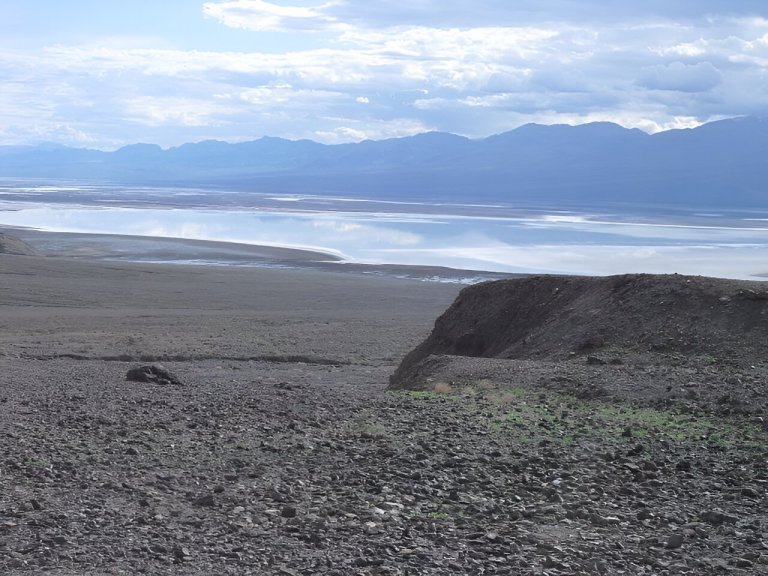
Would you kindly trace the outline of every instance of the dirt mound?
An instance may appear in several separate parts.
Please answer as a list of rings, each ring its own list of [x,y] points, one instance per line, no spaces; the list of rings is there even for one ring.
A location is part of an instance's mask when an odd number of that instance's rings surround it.
[[[15,237],[0,232],[0,254],[27,255],[39,255],[39,253],[31,246],[25,242]]]
[[[707,357],[732,361],[762,359],[768,351],[768,286],[764,283],[675,275],[635,274],[607,277],[537,276],[484,283],[464,289],[452,305],[436,322],[431,335],[405,358],[391,379],[391,385],[397,388],[408,387],[409,376],[420,369],[415,366],[428,357],[439,355],[511,359],[561,360],[592,355],[610,356],[613,361],[620,362],[627,356],[667,355]]]

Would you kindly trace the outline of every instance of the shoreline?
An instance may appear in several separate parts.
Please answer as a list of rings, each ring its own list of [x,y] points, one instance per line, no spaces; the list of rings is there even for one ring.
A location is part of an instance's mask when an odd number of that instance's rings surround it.
[[[19,239],[33,247],[41,256],[98,262],[132,262],[141,264],[178,266],[182,265],[225,268],[291,269],[388,277],[429,282],[469,285],[487,281],[543,274],[589,276],[606,276],[629,273],[676,273],[717,278],[768,281],[768,272],[711,273],[686,269],[658,270],[644,270],[605,272],[582,270],[502,272],[472,268],[456,268],[434,264],[365,263],[344,258],[337,253],[308,248],[242,243],[222,240],[205,240],[174,237],[51,231],[29,228],[0,225],[0,232]]]
[[[334,253],[308,249],[229,242],[225,241],[130,235],[47,231],[35,229],[0,226],[0,231],[28,243],[44,257],[105,262],[132,262],[140,264],[171,266],[185,265],[224,268],[256,268],[295,269],[311,271],[336,272],[443,283],[472,284],[483,281],[516,277],[523,274],[449,268],[440,266],[397,264],[369,264],[345,260]]]

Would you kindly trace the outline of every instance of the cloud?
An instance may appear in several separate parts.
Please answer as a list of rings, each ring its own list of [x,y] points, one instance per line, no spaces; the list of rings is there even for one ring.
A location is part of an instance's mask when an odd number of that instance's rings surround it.
[[[345,93],[323,90],[312,90],[296,89],[289,84],[278,84],[245,89],[239,93],[239,98],[246,103],[259,106],[279,106],[283,110],[301,110],[315,103],[321,103],[328,106],[331,102],[345,103],[350,99]]]
[[[236,112],[231,108],[227,109],[216,102],[209,102],[191,98],[145,96],[144,97],[132,98],[124,103],[125,117],[131,121],[149,126],[178,125],[189,127],[213,127],[221,124],[221,117]]]
[[[430,128],[477,137],[509,130],[521,124],[605,120],[654,132],[671,127],[696,125],[711,119],[744,114],[764,114],[768,93],[768,26],[763,2],[744,0],[726,3],[709,0],[693,3],[616,1],[606,10],[604,0],[478,0],[469,5],[463,0],[366,1],[278,0],[205,1],[198,16],[212,32],[205,49],[188,49],[170,37],[153,47],[127,40],[126,33],[84,39],[82,43],[61,43],[34,50],[0,49],[0,139],[37,138],[34,134],[51,135],[63,143],[86,142],[103,147],[140,140],[173,146],[187,139],[245,140],[265,134],[337,142],[406,135]],[[225,41],[237,37],[237,50]],[[216,33],[225,40],[216,48]]]
[[[470,5],[464,0],[411,0],[407,2],[394,2],[386,0],[316,2],[306,1],[310,6],[285,6],[260,0],[226,0],[205,3],[206,13],[233,27],[248,27],[257,30],[294,27],[305,28],[307,21],[313,21],[318,25],[342,23],[352,28],[373,30],[402,26],[449,28],[453,27],[474,28],[487,26],[490,21],[501,27],[523,26],[533,23],[557,23],[600,24],[618,22],[650,22],[662,20],[687,20],[702,21],[714,14],[728,14],[757,21],[765,11],[764,0],[739,0],[725,4],[720,0],[699,0],[695,2],[670,2],[666,0],[645,0],[641,4],[634,0],[613,0],[608,9],[604,0],[474,0]],[[271,23],[269,28],[260,27],[266,22]]]
[[[324,119],[333,127],[329,129],[318,129],[311,135],[312,139],[329,144],[338,144],[348,142],[354,142],[366,140],[377,140],[389,138],[397,138],[410,136],[430,131],[432,127],[422,122],[405,118],[381,120],[373,118],[355,119],[341,117]]]
[[[705,92],[722,83],[722,73],[709,62],[700,62],[690,65],[679,62],[674,62],[667,65],[661,65],[645,68],[642,72],[639,80],[640,84],[648,88],[658,90],[671,90],[685,92]]]
[[[337,20],[328,11],[339,3],[331,2],[314,7],[284,6],[260,0],[230,0],[222,2],[208,2],[204,4],[203,11],[206,16],[213,18],[228,27],[258,31],[294,29],[307,30],[314,30],[334,25]]]
[[[341,34],[339,39],[341,43],[347,43],[382,54],[419,58],[439,57],[452,59],[459,62],[484,60],[491,61],[528,58],[538,53],[543,45],[558,35],[558,30],[541,27],[513,27],[439,28],[419,26],[415,27],[399,27],[378,31],[360,30],[348,31]]]

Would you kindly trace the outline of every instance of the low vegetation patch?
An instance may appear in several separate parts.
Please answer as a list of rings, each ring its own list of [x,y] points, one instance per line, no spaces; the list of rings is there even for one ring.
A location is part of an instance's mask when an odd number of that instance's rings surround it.
[[[598,400],[586,400],[559,393],[535,393],[518,390],[498,394],[497,398],[504,398],[507,408],[497,422],[502,429],[531,429],[532,425],[538,430],[530,436],[543,437],[550,441],[569,443],[579,441],[596,442],[611,444],[624,443],[632,439],[668,442],[695,442],[717,447],[758,445],[766,440],[766,433],[756,424],[750,421],[705,414],[681,413],[660,408],[603,402]]]
[[[533,391],[520,388],[498,388],[481,381],[475,386],[451,388],[447,383],[444,387],[439,384],[431,391],[402,391],[394,393],[418,400],[450,400],[461,404],[466,408],[476,405],[478,412],[487,411],[487,405],[493,406],[495,415],[490,421],[494,430],[515,435],[521,443],[556,443],[568,445],[577,442],[598,443],[605,446],[624,444],[633,440],[684,443],[699,443],[715,449],[722,449],[737,446],[748,448],[763,445],[768,439],[768,431],[756,421],[745,418],[727,417],[706,413],[687,413],[650,406],[640,406],[627,403],[611,403],[595,399],[583,399],[567,394],[549,391]]]

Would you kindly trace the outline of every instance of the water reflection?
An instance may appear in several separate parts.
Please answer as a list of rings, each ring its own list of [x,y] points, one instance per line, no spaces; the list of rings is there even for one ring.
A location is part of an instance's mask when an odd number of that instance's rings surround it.
[[[438,214],[434,207],[424,213],[283,211],[162,208],[77,207],[20,202],[0,204],[0,225],[35,228],[50,231],[116,234],[209,240],[309,249],[333,254],[355,263],[435,265],[488,271],[599,274],[634,272],[667,272],[746,278],[768,272],[768,225],[756,218],[739,222],[709,216],[706,224],[625,221],[587,214],[543,214],[514,217],[509,216]]]

